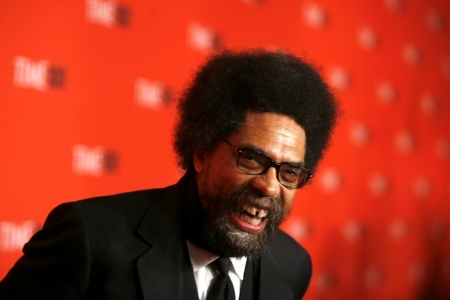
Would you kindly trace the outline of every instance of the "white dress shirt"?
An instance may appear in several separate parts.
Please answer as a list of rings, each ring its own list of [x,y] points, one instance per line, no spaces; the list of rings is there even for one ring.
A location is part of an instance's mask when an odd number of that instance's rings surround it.
[[[187,244],[190,258],[193,269],[199,297],[200,300],[205,300],[207,295],[208,290],[211,284],[218,274],[214,267],[208,265],[219,257],[215,254],[201,248],[187,240]],[[244,275],[247,258],[243,257],[244,258],[230,258],[232,264],[229,271],[229,276],[233,284],[236,300],[239,300],[240,290]]]

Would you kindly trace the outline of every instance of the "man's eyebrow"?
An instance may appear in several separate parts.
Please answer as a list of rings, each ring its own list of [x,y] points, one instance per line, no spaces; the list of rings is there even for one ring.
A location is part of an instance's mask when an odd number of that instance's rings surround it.
[[[268,156],[273,160],[273,158],[263,150],[260,148],[252,144],[244,144],[241,146],[235,146],[239,149],[242,150],[246,149],[251,150],[262,153]],[[277,163],[285,163],[294,164],[299,166],[304,167],[305,165],[303,161],[286,161],[280,162],[274,161]]]

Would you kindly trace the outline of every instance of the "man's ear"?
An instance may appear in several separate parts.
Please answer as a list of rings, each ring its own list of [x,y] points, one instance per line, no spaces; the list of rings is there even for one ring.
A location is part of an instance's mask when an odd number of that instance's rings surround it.
[[[193,159],[194,167],[197,173],[201,173],[203,171],[204,165],[204,151],[200,150],[201,149],[196,149],[193,154]]]

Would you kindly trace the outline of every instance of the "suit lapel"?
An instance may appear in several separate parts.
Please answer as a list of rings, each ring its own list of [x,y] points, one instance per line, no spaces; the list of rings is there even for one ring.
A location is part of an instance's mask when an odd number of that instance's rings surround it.
[[[175,299],[198,300],[198,296],[194,277],[188,254],[185,238],[182,233],[182,209],[181,205],[183,178],[178,184],[172,187],[155,191],[151,194],[148,208],[137,230],[137,234],[149,245],[149,249],[141,255],[137,261],[137,270],[144,299],[170,300]],[[259,300],[292,299],[293,293],[281,276],[278,267],[269,250],[261,259]]]
[[[271,256],[270,251],[261,257],[260,282],[259,300],[284,299],[293,299],[293,292],[280,275],[280,271],[275,262]]]
[[[144,299],[158,299],[162,300],[177,299],[193,299],[198,300],[196,286],[186,247],[186,242],[181,231],[181,184],[180,183],[167,189],[159,190],[160,194],[152,195],[149,206],[137,231],[138,234],[149,244],[149,248],[137,261],[137,270]]]

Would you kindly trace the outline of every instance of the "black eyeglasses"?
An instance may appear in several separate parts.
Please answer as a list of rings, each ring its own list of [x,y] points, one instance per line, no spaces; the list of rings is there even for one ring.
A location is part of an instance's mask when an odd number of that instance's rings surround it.
[[[237,150],[239,154],[237,161],[237,165],[239,169],[248,174],[255,175],[259,175],[264,174],[272,165],[276,169],[278,181],[284,186],[291,189],[298,189],[304,186],[309,179],[313,177],[311,173],[305,168],[296,164],[290,163],[275,163],[270,156],[257,150],[247,149],[239,149],[225,139],[223,139],[226,143]]]

